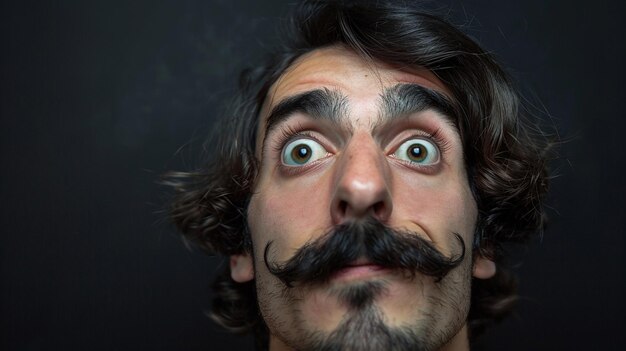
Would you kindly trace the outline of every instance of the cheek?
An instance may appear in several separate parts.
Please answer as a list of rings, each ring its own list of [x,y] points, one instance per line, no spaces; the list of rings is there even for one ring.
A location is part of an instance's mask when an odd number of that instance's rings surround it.
[[[295,250],[303,245],[308,241],[328,231],[330,220],[329,191],[322,191],[323,186],[319,184],[313,186],[309,185],[298,184],[292,181],[291,183],[273,184],[256,192],[251,199],[248,209],[248,223],[256,249],[264,249],[267,242],[272,241],[276,251],[281,259],[287,259]]]
[[[398,189],[403,189],[394,194],[394,209],[401,218],[407,218],[409,222],[413,223],[422,228],[429,235],[431,240],[444,245],[451,233],[459,233],[469,243],[472,239],[477,213],[475,202],[465,180],[456,177],[444,178],[422,178],[418,180],[414,177],[399,177],[397,181],[399,185]]]

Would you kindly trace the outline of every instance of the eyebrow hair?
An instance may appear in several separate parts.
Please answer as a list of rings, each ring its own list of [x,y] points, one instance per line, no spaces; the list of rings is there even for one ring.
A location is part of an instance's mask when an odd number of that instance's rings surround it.
[[[385,90],[382,96],[382,102],[380,115],[378,121],[373,128],[375,129],[397,118],[405,117],[413,113],[419,112],[432,109],[442,114],[449,124],[458,130],[454,103],[447,97],[443,94],[431,89],[415,84],[399,84]]]
[[[271,131],[281,122],[287,119],[295,113],[300,112],[305,114],[315,119],[325,119],[330,121],[335,124],[340,124],[346,117],[348,113],[347,106],[347,98],[339,92],[324,88],[304,92],[300,94],[286,98],[278,103],[271,111],[268,116],[264,134],[264,140]]]

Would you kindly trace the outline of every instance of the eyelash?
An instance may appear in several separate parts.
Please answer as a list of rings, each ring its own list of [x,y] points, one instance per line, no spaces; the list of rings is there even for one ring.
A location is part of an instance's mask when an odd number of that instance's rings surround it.
[[[280,128],[280,134],[273,147],[275,153],[281,154],[285,146],[290,142],[295,139],[299,137],[305,137],[313,140],[321,144],[319,140],[311,133],[307,131],[302,131],[301,129],[297,129],[291,126],[284,126]]]
[[[431,133],[425,132],[421,130],[404,139],[403,142],[417,137],[420,138],[425,138],[433,141],[439,150],[441,154],[446,154],[450,147],[450,141],[443,137],[441,129],[437,129]]]

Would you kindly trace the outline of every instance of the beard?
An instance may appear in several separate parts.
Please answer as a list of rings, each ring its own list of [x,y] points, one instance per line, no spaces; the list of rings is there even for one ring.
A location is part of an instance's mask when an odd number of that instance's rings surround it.
[[[339,284],[328,284],[334,275],[356,261],[365,259],[368,263],[390,270],[413,284],[417,296],[421,280],[417,273],[431,277],[438,285],[455,268],[462,264],[465,253],[465,245],[461,236],[453,233],[460,246],[460,254],[447,257],[417,233],[392,229],[371,218],[364,220],[338,226],[331,232],[304,245],[286,262],[274,262],[270,259],[272,242],[266,245],[263,257],[268,271],[281,282],[281,296],[293,296],[286,301],[291,304],[297,303],[293,291],[308,291],[321,289],[338,300],[348,310],[334,330],[326,332],[303,327],[308,322],[300,318],[292,330],[277,336],[287,344],[298,350],[405,350],[428,351],[437,349],[456,334],[465,319],[465,314],[443,328],[438,328],[434,322],[440,319],[436,310],[427,312],[421,310],[419,320],[396,326],[390,326],[385,314],[376,303],[376,299],[388,291],[388,281],[383,278]],[[458,281],[442,285],[439,289],[444,292],[444,298],[429,297],[428,306],[450,305],[455,303],[447,299],[445,290]],[[280,319],[272,311],[265,309],[264,317],[268,320]],[[469,300],[469,296],[462,296],[463,300]],[[458,305],[450,308],[458,310]]]
[[[368,351],[383,350],[406,351],[426,351],[433,350],[427,339],[421,337],[426,333],[416,331],[410,328],[389,327],[385,322],[381,313],[375,306],[371,304],[349,314],[334,331],[327,335],[320,333],[309,333],[303,340],[307,341],[302,350],[304,351],[315,350],[330,351],[351,350]]]

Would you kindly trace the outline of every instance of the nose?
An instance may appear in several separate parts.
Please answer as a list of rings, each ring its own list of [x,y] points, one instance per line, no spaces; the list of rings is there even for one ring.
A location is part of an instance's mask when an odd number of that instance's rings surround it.
[[[390,171],[387,164],[386,157],[372,138],[364,135],[359,137],[355,136],[347,146],[345,151],[338,161],[335,176],[335,190],[331,206],[331,216],[334,224],[341,224],[347,221],[371,216],[383,222],[388,220],[392,211],[392,203],[389,185]]]

